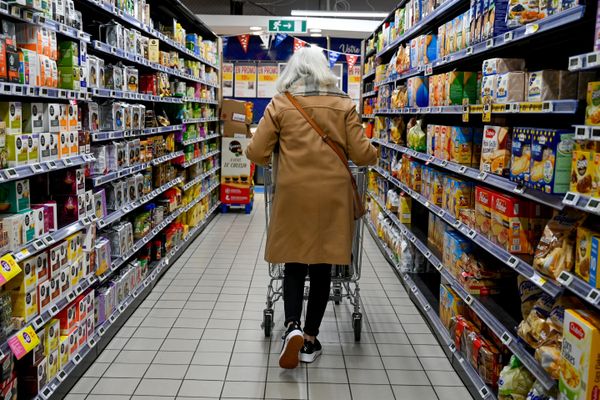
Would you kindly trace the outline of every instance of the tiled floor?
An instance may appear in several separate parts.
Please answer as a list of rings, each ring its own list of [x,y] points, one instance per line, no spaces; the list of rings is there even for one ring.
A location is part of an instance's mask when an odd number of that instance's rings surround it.
[[[361,344],[354,343],[351,322],[352,309],[347,301],[337,306],[330,304],[325,316],[320,337],[325,352],[314,364],[289,371],[280,369],[277,362],[283,318],[281,300],[275,306],[276,328],[271,340],[265,338],[260,327],[269,273],[262,256],[265,237],[264,204],[259,196],[253,215],[232,214],[218,215],[210,226],[170,268],[154,290],[68,395],[67,400],[175,399],[204,398],[275,399],[466,400],[471,398],[402,286],[368,234],[365,235],[362,277],[360,283],[366,317]]]

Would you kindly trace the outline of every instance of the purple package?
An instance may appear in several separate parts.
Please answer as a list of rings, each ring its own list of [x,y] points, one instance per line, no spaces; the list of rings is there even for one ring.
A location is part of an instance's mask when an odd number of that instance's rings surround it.
[[[57,203],[54,201],[49,201],[49,202],[38,204],[32,204],[30,208],[35,209],[44,208],[44,230],[48,233],[56,231],[58,229],[57,222]]]

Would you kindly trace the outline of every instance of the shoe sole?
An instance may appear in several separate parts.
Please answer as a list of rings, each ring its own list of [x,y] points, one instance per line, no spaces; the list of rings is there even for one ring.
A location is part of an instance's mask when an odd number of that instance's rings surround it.
[[[281,368],[288,369],[293,369],[297,367],[299,363],[299,353],[302,348],[304,344],[304,339],[302,335],[294,335],[287,341],[281,354],[279,358],[279,364]]]
[[[304,363],[311,363],[315,361],[322,353],[322,350],[317,350],[319,351],[316,351],[311,354],[300,354],[300,361]]]

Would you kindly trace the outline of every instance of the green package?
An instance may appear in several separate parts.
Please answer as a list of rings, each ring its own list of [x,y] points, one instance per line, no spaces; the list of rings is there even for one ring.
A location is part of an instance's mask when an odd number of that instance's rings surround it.
[[[452,71],[447,74],[448,78],[447,82],[448,88],[448,105],[462,105],[463,98],[464,76],[464,72]]]
[[[478,86],[478,72],[464,72],[463,89],[463,99],[468,99],[468,104],[475,104],[477,103],[479,91]]]

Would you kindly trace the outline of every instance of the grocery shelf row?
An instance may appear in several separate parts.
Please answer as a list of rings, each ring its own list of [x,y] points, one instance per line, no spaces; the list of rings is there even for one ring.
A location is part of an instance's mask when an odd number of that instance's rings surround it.
[[[63,398],[82,375],[88,367],[81,364],[90,364],[97,358],[113,337],[150,292],[170,266],[173,259],[178,259],[198,235],[203,231],[214,216],[219,205],[218,201],[207,213],[203,221],[191,230],[182,243],[175,246],[162,260],[155,262],[151,269],[151,273],[117,306],[115,310],[105,322],[96,328],[93,335],[77,352],[67,365],[61,368],[57,375],[41,389],[40,394],[33,400],[51,400]]]
[[[188,190],[193,186],[201,182],[207,177],[218,171],[222,167],[218,166],[215,166],[215,167],[208,171],[196,177],[183,185],[183,189],[184,191]]]
[[[179,104],[184,104],[182,98],[177,97],[159,96],[148,94],[118,90],[97,88],[90,88],[89,91],[92,97],[97,98],[128,100],[147,102]]]
[[[415,151],[404,146],[376,138],[371,140],[372,142],[407,155],[422,161],[428,165],[433,165],[458,175],[466,177],[504,191],[524,197],[559,210],[564,208],[563,196],[547,194],[538,190],[527,188],[507,178],[494,174],[483,172],[476,168],[469,167],[435,157],[431,155]]]
[[[514,114],[518,113],[525,114],[575,114],[579,107],[579,100],[550,100],[552,101],[534,102],[516,102],[487,105],[471,105],[465,106],[461,105],[445,106],[423,107],[406,107],[399,109],[380,109],[374,111],[374,115],[402,115],[425,114],[482,114],[486,113],[497,114]]]
[[[181,151],[173,152],[163,156],[154,159],[148,162],[142,163],[103,175],[92,176],[90,179],[94,187],[102,185],[112,181],[135,173],[145,169],[149,167],[158,165],[171,160],[175,159],[184,155],[184,153],[181,149]]]
[[[108,131],[92,132],[91,137],[92,141],[102,141],[126,138],[129,138],[171,132],[176,131],[183,129],[183,124],[178,124],[176,125],[171,125],[159,127],[153,127],[136,130],[126,130]]]
[[[372,91],[370,91],[362,94],[362,96],[363,98],[372,97],[377,95],[378,91],[374,90]]]
[[[95,161],[93,154],[83,154],[80,155],[54,160],[23,165],[12,168],[0,169],[0,183],[13,180],[22,179],[41,174],[79,166]]]
[[[362,114],[362,118],[365,119],[373,119],[375,118],[375,114]]]
[[[425,318],[429,326],[442,345],[445,352],[462,377],[467,379],[470,384],[483,400],[496,400],[496,397],[469,362],[457,351],[453,340],[450,336],[448,331],[442,323],[435,309],[430,303],[414,282],[410,274],[402,272],[399,266],[394,260],[390,250],[377,235],[376,230],[371,221],[366,218],[366,225],[369,232],[380,250],[390,265],[395,269],[403,284],[418,306],[419,311]]]
[[[181,144],[185,146],[206,141],[220,137],[220,134],[216,133],[212,133],[204,137],[200,137],[188,139],[182,141]]]
[[[107,44],[97,40],[92,40],[90,50],[94,50],[100,53],[109,55],[113,57],[152,69],[156,71],[163,72],[176,77],[194,82],[201,83],[213,87],[218,87],[218,83],[213,83],[186,73],[184,73],[176,69],[162,65],[158,63],[152,62],[141,56],[127,52],[121,49]]]
[[[587,196],[585,195],[573,192],[568,192],[563,199],[563,204],[583,211],[597,215],[600,215],[600,198]]]
[[[211,157],[220,153],[220,150],[215,150],[213,151],[208,153],[204,155],[185,162],[180,165],[184,168],[187,168],[192,165],[196,164]]]
[[[186,124],[200,123],[211,122],[215,122],[219,121],[219,118],[215,117],[208,117],[204,118],[192,118],[182,119],[181,123],[185,125]]]

